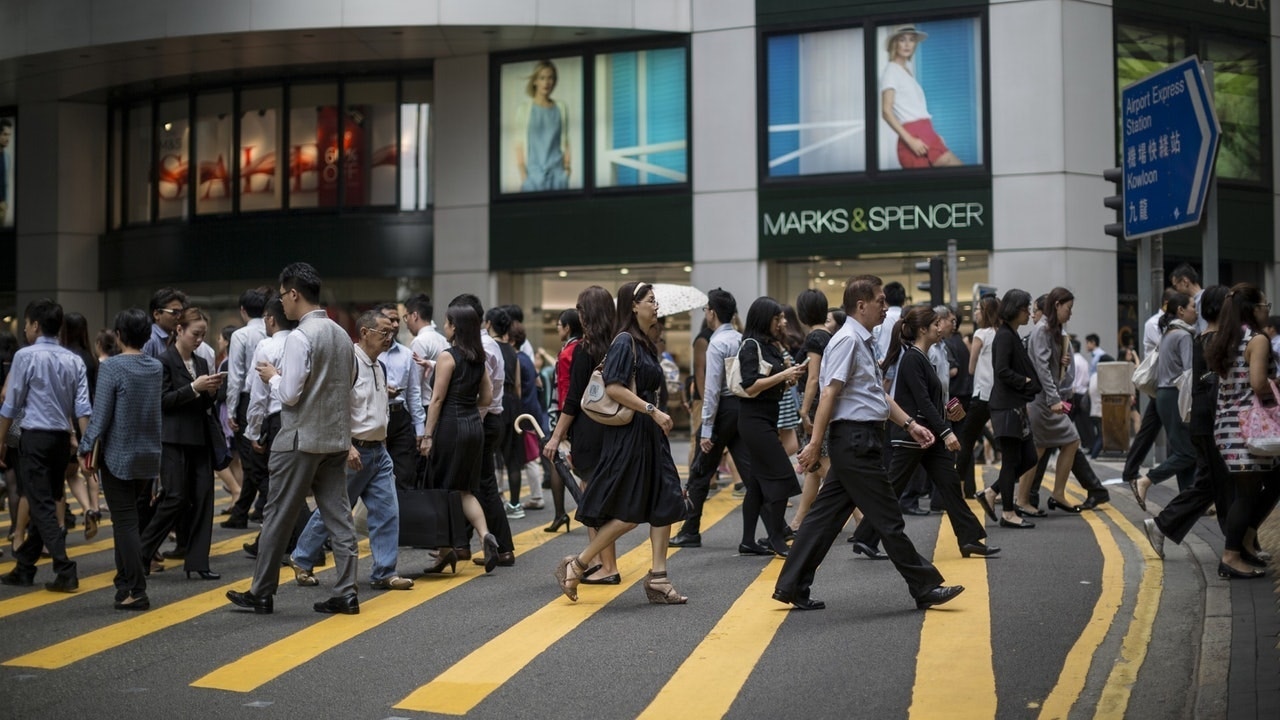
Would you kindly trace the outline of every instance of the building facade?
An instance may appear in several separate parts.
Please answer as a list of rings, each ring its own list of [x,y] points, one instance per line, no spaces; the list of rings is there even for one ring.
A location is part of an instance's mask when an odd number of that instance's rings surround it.
[[[1271,62],[1280,30],[1264,0],[428,0],[168,0],[0,0],[0,307],[11,320],[32,297],[51,295],[100,326],[118,308],[144,304],[155,287],[173,285],[230,319],[242,288],[270,281],[284,263],[306,258],[326,277],[328,304],[347,311],[422,289],[443,300],[465,291],[526,307],[531,337],[552,342],[555,318],[588,283],[613,288],[630,279],[725,287],[744,301],[766,293],[788,302],[809,286],[825,290],[836,306],[845,278],[865,271],[905,283],[914,300],[930,299],[920,261],[946,257],[946,298],[968,308],[978,285],[1040,293],[1064,284],[1077,294],[1073,332],[1097,332],[1111,351],[1122,327],[1141,324],[1134,248],[1102,232],[1114,218],[1101,199],[1114,191],[1101,172],[1119,163],[1118,88],[1189,54],[1214,63],[1215,101],[1223,129],[1215,194],[1219,263],[1204,268],[1199,227],[1165,237],[1165,266],[1187,261],[1221,282],[1253,281],[1276,291],[1276,213]],[[688,347],[690,315],[672,319],[668,347]]]

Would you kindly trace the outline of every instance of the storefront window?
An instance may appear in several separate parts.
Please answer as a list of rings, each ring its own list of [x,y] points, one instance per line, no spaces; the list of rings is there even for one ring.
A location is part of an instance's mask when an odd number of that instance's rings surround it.
[[[128,154],[126,175],[128,208],[127,213],[127,221],[131,223],[147,223],[151,221],[151,206],[153,193],[152,178],[152,107],[150,103],[138,103],[130,106],[128,114]]]
[[[400,108],[400,185],[399,208],[404,211],[427,210],[431,201],[431,187],[429,182],[430,118],[430,105],[432,94],[431,80],[423,79],[404,80],[402,87],[402,102]]]
[[[280,88],[244,90],[241,95],[239,175],[240,211],[278,210],[281,206],[282,164],[278,159],[281,142],[281,125],[279,121],[282,93]]]
[[[394,80],[350,83],[346,87],[346,114],[343,132],[343,175],[345,183],[345,204],[350,207],[396,205],[396,181],[398,158],[396,100],[396,84]]]
[[[0,227],[5,229],[14,227],[15,196],[15,179],[14,164],[16,145],[14,141],[16,134],[16,119],[13,115],[0,113]]]
[[[977,17],[948,20],[878,26],[876,39],[878,118],[878,165],[881,170],[918,169],[982,164],[984,160],[983,144],[981,28]]]
[[[109,166],[110,164],[109,189],[110,195],[109,220],[109,227],[113,229],[120,227],[123,223],[123,208],[121,191],[123,187],[123,143],[124,129],[123,125],[125,114],[123,110],[117,107],[111,111],[111,128]]]
[[[596,157],[595,184],[599,187],[628,186],[687,182],[687,92],[686,51],[683,47],[597,55],[595,69],[595,137]]]
[[[187,217],[187,203],[189,179],[189,138],[188,101],[186,97],[160,102],[158,124],[156,131],[159,150],[157,166],[158,219],[183,219]]]
[[[196,135],[197,169],[196,214],[230,213],[232,209],[233,122],[233,98],[230,92],[198,95],[196,106]]]
[[[1253,181],[1263,181],[1266,162],[1264,152],[1267,148],[1263,141],[1263,110],[1260,92],[1267,49],[1266,44],[1237,37],[1228,38],[1211,37],[1203,40],[1201,59],[1214,63],[1213,75],[1215,108],[1221,127],[1221,137],[1216,166],[1217,176],[1224,178]]]
[[[502,193],[515,193],[576,190],[583,188],[581,153],[583,145],[583,57],[574,56],[504,63],[500,70],[499,89],[500,105],[499,188]]]
[[[337,103],[337,87],[332,84],[319,85],[302,85],[291,87],[290,102],[290,206],[296,208],[319,207],[336,207],[338,203],[339,169],[339,121]]]
[[[863,30],[859,27],[840,30],[771,36],[767,43],[768,175],[774,177],[834,173],[862,172],[866,170],[866,127]]]

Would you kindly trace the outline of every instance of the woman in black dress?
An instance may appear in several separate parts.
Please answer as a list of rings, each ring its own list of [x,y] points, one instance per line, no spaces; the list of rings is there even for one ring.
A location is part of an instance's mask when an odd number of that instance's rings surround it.
[[[562,558],[554,572],[563,594],[576,602],[578,585],[587,569],[586,562],[642,522],[651,525],[652,567],[643,584],[647,599],[654,604],[682,604],[688,601],[673,588],[667,576],[666,565],[670,525],[686,515],[680,482],[667,439],[673,420],[655,406],[661,385],[666,381],[650,334],[656,325],[658,306],[650,283],[635,282],[624,284],[618,293],[616,329],[619,333],[606,354],[603,376],[608,397],[636,412],[628,425],[603,427],[600,458],[576,515],[580,523],[597,529],[596,535],[581,553]],[[634,378],[635,392],[628,387]]]
[[[612,295],[601,286],[590,286],[579,294],[576,307],[582,328],[582,339],[575,347],[570,366],[570,384],[561,414],[551,438],[544,447],[543,455],[550,460],[555,460],[560,443],[567,437],[572,445],[568,460],[573,471],[579,478],[589,478],[599,463],[604,427],[581,410],[581,399],[594,370],[603,360],[614,334],[615,305]],[[616,547],[611,543],[600,551],[597,562],[583,574],[581,582],[585,584],[619,584],[621,579],[616,562]],[[568,529],[569,519],[567,513],[544,530],[555,532],[562,525]],[[594,539],[596,530],[588,527],[589,538]]]
[[[452,345],[435,359],[433,394],[425,425],[424,442],[432,477],[438,487],[459,492],[467,520],[483,538],[486,572],[493,572],[499,553],[496,539],[489,531],[482,508],[474,496],[480,486],[483,445],[483,428],[479,410],[488,407],[492,400],[492,388],[484,361],[485,356],[481,340],[480,318],[469,305],[453,305],[447,309],[444,333]],[[456,574],[457,554],[451,546],[437,549],[436,564],[423,571],[428,574],[442,572],[446,565]],[[432,452],[433,447],[447,448],[442,452]]]
[[[743,389],[749,396],[741,399],[738,417],[738,431],[744,440],[751,460],[751,472],[744,474],[746,492],[742,507],[743,522],[742,537],[738,550],[742,554],[787,556],[784,513],[787,499],[801,492],[794,469],[775,428],[781,399],[804,373],[806,365],[791,365],[788,355],[778,343],[786,337],[786,322],[781,305],[771,297],[761,297],[752,303],[746,318],[738,359]],[[757,519],[763,519],[768,536],[766,543],[756,542],[755,535]]]
[[[1025,290],[1011,289],[1002,297],[997,318],[997,331],[993,340],[992,363],[994,378],[989,403],[993,429],[999,444],[1003,460],[998,481],[998,492],[988,488],[976,497],[986,513],[995,521],[994,503],[996,493],[1001,497],[1003,514],[998,520],[1001,527],[1025,529],[1033,528],[1034,524],[1018,517],[1014,494],[1018,478],[1036,465],[1037,458],[1026,407],[1042,389],[1036,371],[1017,330],[1029,321],[1031,297]]]

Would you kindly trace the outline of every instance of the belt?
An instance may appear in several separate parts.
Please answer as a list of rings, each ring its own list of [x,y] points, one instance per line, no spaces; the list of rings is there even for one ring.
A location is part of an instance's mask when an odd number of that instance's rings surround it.
[[[351,442],[354,447],[362,449],[374,449],[382,447],[384,445],[384,441],[377,441],[361,440],[353,438]]]
[[[402,402],[389,403],[389,409],[391,413],[403,412],[407,411],[406,405]]]

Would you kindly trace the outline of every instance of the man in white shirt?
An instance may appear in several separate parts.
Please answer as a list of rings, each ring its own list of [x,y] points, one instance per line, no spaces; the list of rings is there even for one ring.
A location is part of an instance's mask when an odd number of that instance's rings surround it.
[[[430,297],[422,293],[418,293],[407,299],[404,304],[405,308],[404,323],[414,337],[410,345],[412,353],[417,358],[434,363],[438,355],[449,347],[448,340],[440,333],[432,320],[433,306]],[[432,385],[434,381],[434,373],[428,369],[420,378],[420,403],[424,409],[429,407],[432,394]]]
[[[1174,290],[1192,297],[1197,314],[1197,320],[1194,327],[1197,333],[1203,332],[1207,327],[1207,323],[1201,315],[1201,301],[1203,293],[1198,272],[1190,264],[1182,263],[1173,270],[1169,276],[1170,283]]]
[[[265,306],[271,294],[270,287],[259,287],[245,290],[240,297],[240,315],[245,325],[234,332],[230,338],[227,359],[227,385],[226,400],[228,413],[235,436],[236,449],[241,459],[244,477],[240,496],[231,510],[229,518],[220,525],[225,528],[244,528],[257,500],[258,514],[265,501],[269,480],[265,456],[252,450],[252,443],[256,436],[246,436],[245,432],[251,377],[255,369],[251,362],[257,347],[268,335],[263,318]]]
[[[493,397],[489,407],[481,409],[484,432],[480,492],[474,495],[482,507],[488,527],[497,540],[499,548],[498,566],[514,566],[514,546],[505,504],[497,485],[495,458],[501,434],[505,372],[501,351],[496,341],[486,332],[481,332],[481,339],[485,354],[484,362],[489,374]],[[481,319],[484,315],[483,307],[478,297],[472,294],[463,294],[453,299],[449,306],[462,305],[471,307]],[[470,556],[469,548],[461,548],[460,559]],[[479,554],[472,558],[476,564],[484,565],[484,560]]]
[[[901,283],[895,281],[887,284],[883,288],[888,306],[883,320],[872,332],[875,338],[875,344],[878,361],[882,361],[888,354],[888,350],[892,340],[892,333],[894,327],[901,317],[903,305],[906,301],[906,289]]]
[[[346,477],[348,499],[353,506],[359,498],[367,508],[370,546],[373,563],[369,585],[374,589],[409,590],[414,586],[413,580],[397,576],[399,525],[399,512],[393,461],[387,451],[388,409],[387,377],[378,356],[394,343],[395,327],[383,311],[375,308],[362,314],[358,321],[359,342],[354,345],[356,379],[351,389],[351,446],[348,452]],[[298,585],[311,587],[319,584],[312,571],[323,554],[323,543],[327,535],[320,513],[317,509],[311,516],[289,559]]]
[[[402,488],[414,487],[420,447],[424,432],[425,408],[420,404],[422,369],[414,362],[412,350],[395,339],[399,333],[401,323],[398,306],[394,303],[384,303],[374,308],[392,323],[393,336],[388,348],[378,360],[386,370],[388,402],[390,416],[386,439],[386,448],[393,461],[396,485]]]

